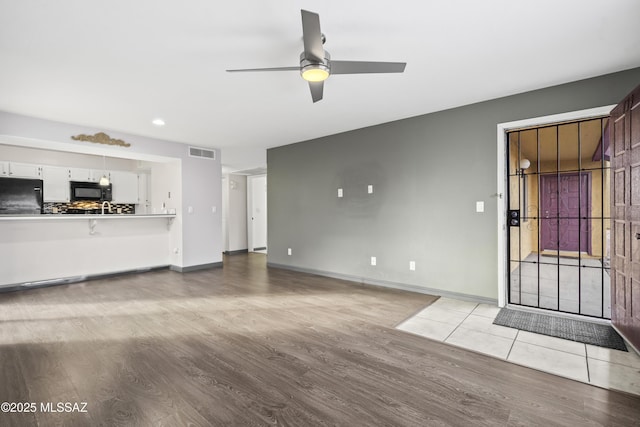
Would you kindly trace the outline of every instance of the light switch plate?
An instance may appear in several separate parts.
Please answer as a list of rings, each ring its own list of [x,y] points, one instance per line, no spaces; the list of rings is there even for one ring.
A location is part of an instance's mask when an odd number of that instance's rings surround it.
[[[368,185],[368,194],[372,194],[373,192],[373,185]]]
[[[287,253],[290,257],[292,254],[292,249],[290,248],[287,249]]]
[[[343,190],[342,188],[338,188],[338,197],[341,198],[343,197]]]
[[[372,256],[371,259],[371,264],[372,266],[376,266],[377,264],[377,260],[375,256]]]
[[[477,201],[476,204],[476,212],[480,213],[484,212],[484,201]]]

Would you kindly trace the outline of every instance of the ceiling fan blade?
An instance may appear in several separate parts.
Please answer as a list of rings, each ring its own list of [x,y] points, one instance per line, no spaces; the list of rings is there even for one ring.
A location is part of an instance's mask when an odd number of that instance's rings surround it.
[[[324,81],[319,81],[321,82],[309,82],[309,86],[311,91],[312,99],[314,103],[320,101],[323,97],[323,91]]]
[[[293,70],[299,71],[301,67],[297,66],[292,66],[294,67],[285,67],[265,68],[243,69],[233,69],[225,70],[228,72],[246,72],[267,71],[295,71]]]
[[[405,69],[406,63],[402,62],[381,62],[359,61],[344,61],[336,60],[330,62],[330,69],[331,74],[350,74],[373,73],[402,73]]]
[[[304,50],[305,58],[309,60],[321,62],[324,60],[324,51],[319,19],[319,14],[301,9],[303,33]]]

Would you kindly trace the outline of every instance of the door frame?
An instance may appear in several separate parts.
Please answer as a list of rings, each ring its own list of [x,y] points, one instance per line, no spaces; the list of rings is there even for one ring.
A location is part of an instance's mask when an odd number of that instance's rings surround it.
[[[508,182],[507,155],[507,132],[513,129],[546,125],[560,122],[594,118],[608,115],[617,104],[563,113],[501,123],[497,123],[497,200],[498,266],[497,272],[498,292],[498,307],[505,307],[507,299],[507,285],[508,274],[507,251],[507,240],[508,236],[506,222],[507,217],[506,190]]]

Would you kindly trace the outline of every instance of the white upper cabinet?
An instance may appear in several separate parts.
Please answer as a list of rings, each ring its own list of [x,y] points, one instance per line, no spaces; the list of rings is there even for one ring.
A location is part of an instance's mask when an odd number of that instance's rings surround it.
[[[98,182],[105,172],[101,170],[90,169],[80,168],[70,168],[70,181],[91,182]],[[108,177],[109,172],[106,172]]]
[[[120,203],[137,204],[139,195],[138,192],[138,176],[136,173],[123,171],[110,171],[110,179],[112,186],[112,203]]]
[[[43,190],[43,197],[45,202],[69,202],[70,200],[69,168],[50,166],[43,166],[42,168]]]
[[[70,174],[69,176],[71,181],[77,181],[86,182],[91,181],[91,171],[90,169],[78,168],[70,168]]]
[[[101,177],[106,174],[112,184],[112,202],[123,204],[136,204],[149,207],[149,185],[150,181],[148,173],[142,173],[140,179],[137,173],[128,171],[105,171],[101,169],[94,169],[30,164],[1,160],[0,165],[0,177],[43,179],[43,201],[48,202],[70,202],[70,181],[91,182],[99,182]]]
[[[19,178],[34,178],[41,179],[41,169],[40,165],[11,162],[8,162],[8,174],[4,176]]]

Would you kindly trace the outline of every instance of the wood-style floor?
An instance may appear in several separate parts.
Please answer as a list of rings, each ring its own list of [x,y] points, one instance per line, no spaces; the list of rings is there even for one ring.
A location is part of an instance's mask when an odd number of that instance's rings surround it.
[[[268,425],[323,426],[533,425],[537,426],[638,425],[640,421],[640,399],[546,374],[409,334],[392,328],[399,322],[433,301],[435,297],[374,287],[278,269],[266,269],[266,255],[252,254],[225,257],[224,268],[183,274],[164,271],[0,295],[0,402],[36,402],[37,413],[0,413],[0,426],[61,425],[264,426]],[[41,412],[40,402],[87,402],[87,413]]]

